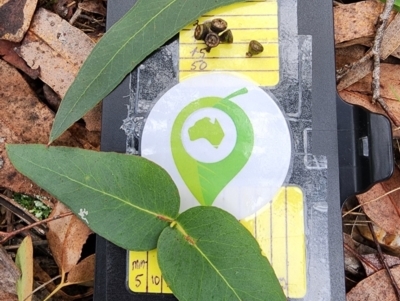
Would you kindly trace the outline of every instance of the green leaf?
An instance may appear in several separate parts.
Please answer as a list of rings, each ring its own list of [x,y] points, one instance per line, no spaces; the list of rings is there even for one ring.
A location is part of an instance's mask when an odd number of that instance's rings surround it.
[[[93,231],[125,249],[136,250],[147,250],[154,249],[161,231],[178,215],[179,207],[179,195],[176,186],[165,170],[150,161],[140,157],[121,154],[90,151],[75,148],[57,147],[46,147],[42,145],[7,145],[6,149],[9,157],[15,168],[25,175],[65,204],[86,223]]]
[[[70,126],[92,108],[115,88],[129,72],[133,70],[143,59],[175,35],[178,31],[203,14],[215,8],[238,2],[244,2],[245,0],[150,0],[139,0],[134,7],[127,12],[125,16],[116,23],[99,41],[82,67],[75,80],[67,92],[57,113],[50,136],[49,144],[58,137]]]
[[[394,1],[393,10],[400,12],[400,0],[396,0]],[[385,3],[386,1],[387,0],[382,0],[380,1]]]
[[[261,254],[261,250],[257,242],[253,237],[232,215],[218,208],[202,206],[192,208],[183,213],[177,218],[175,226],[164,229],[158,241],[158,261],[164,278],[171,289],[179,300],[201,301],[216,300],[227,300],[231,301],[238,300],[248,301],[255,300],[276,301],[287,300],[272,268],[266,258]]]
[[[21,272],[21,276],[17,282],[17,288],[18,300],[21,301],[25,300],[28,301],[32,300],[32,295],[31,297],[33,286],[33,249],[32,240],[30,236],[26,236],[22,242],[17,252],[15,262],[17,266]]]

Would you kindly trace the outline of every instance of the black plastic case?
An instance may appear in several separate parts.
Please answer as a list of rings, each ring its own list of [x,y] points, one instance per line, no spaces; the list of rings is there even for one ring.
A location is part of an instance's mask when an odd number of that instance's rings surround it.
[[[336,93],[333,29],[332,2],[326,0],[316,2],[312,0],[281,0],[279,4],[279,17],[289,28],[297,8],[297,24],[291,27],[298,31],[299,69],[299,79],[295,94],[300,93],[305,100],[303,112],[296,120],[303,131],[306,126],[312,125],[312,142],[310,152],[315,160],[327,163],[327,168],[311,171],[298,168],[294,159],[290,183],[300,186],[307,182],[311,185],[309,190],[305,189],[307,203],[306,226],[312,235],[306,245],[314,244],[315,248],[307,247],[307,275],[309,276],[306,295],[299,300],[345,300],[341,207],[346,198],[357,193],[365,190],[373,184],[390,176],[392,171],[392,148],[390,123],[385,117],[371,113],[359,107],[349,105],[342,101]],[[171,294],[134,294],[127,289],[127,252],[97,236],[96,257],[95,300],[136,300],[141,301],[176,300]],[[139,149],[140,141],[133,136],[129,137],[121,128],[131,112],[127,110],[131,104],[132,94],[140,93],[130,82],[136,75],[134,70],[103,102],[102,138],[101,145],[102,151],[113,151],[125,153],[129,149]],[[133,0],[124,1],[108,0],[108,25],[113,24],[137,1]],[[329,264],[327,279],[330,283],[318,283],[318,255]],[[319,251],[316,231],[318,217],[326,227],[326,233],[322,232],[326,246]],[[272,92],[279,95],[291,92],[282,85]],[[292,47],[283,34],[280,38],[280,44]],[[287,103],[279,102],[286,112],[292,109]],[[315,213],[326,209],[326,212],[317,217]],[[292,127],[293,135],[297,136],[296,125]],[[286,78],[284,70],[281,74],[281,82]],[[162,92],[165,87],[159,87],[155,94]],[[319,291],[321,286],[325,286],[325,290]],[[327,207],[319,208],[322,203]],[[156,51],[152,60],[158,55]],[[175,43],[174,39],[167,44]]]

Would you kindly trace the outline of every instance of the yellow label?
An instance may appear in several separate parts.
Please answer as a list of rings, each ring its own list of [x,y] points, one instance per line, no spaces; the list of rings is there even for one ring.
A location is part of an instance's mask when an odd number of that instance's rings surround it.
[[[158,265],[157,254],[156,250],[145,252],[129,252],[128,265],[128,285],[130,289],[134,292],[141,293],[172,293],[162,276],[160,269]]]
[[[306,262],[305,243],[304,220],[304,201],[302,192],[300,188],[293,186],[290,186],[281,188],[271,203],[260,210],[253,216],[241,221],[241,222],[255,237],[259,243],[264,255],[268,258],[282,286],[287,297],[294,298],[303,298],[306,292]],[[129,254],[129,286],[131,290],[135,292],[156,293],[172,293],[163,279],[157,263],[156,250],[148,252],[137,252],[131,251]]]
[[[191,75],[213,71],[222,71],[230,73],[238,73],[249,78],[257,83],[261,86],[266,86],[271,87],[277,85],[279,81],[279,46],[278,42],[279,38],[278,25],[278,4],[276,0],[267,1],[240,3],[235,4],[214,10],[198,19],[199,23],[203,23],[204,21],[211,20],[215,17],[220,17],[227,21],[228,27],[233,32],[234,42],[231,44],[221,44],[214,48],[208,53],[202,49],[206,47],[203,41],[198,41],[194,39],[194,31],[195,27],[191,24],[181,31],[179,39],[179,80],[181,81]],[[257,40],[265,47],[263,52],[250,58],[246,57],[250,40]]]

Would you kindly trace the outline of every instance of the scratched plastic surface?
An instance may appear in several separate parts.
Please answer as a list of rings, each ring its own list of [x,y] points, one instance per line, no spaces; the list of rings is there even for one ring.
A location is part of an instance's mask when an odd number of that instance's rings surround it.
[[[279,33],[278,54],[275,58],[280,64],[265,72],[276,73],[271,77],[256,78],[259,70],[252,70],[253,80],[259,81],[260,86],[272,93],[287,118],[292,133],[293,153],[292,167],[283,186],[270,204],[242,223],[258,238],[265,254],[270,260],[289,299],[304,300],[331,300],[330,291],[330,273],[327,224],[328,219],[326,198],[327,184],[327,162],[325,156],[314,156],[311,148],[312,130],[311,84],[312,59],[311,55],[312,41],[311,36],[298,36],[297,31],[297,2],[293,0],[279,0]],[[127,136],[127,153],[140,154],[140,136],[148,113],[160,96],[190,73],[197,70],[187,70],[193,63],[193,57],[186,58],[179,55],[190,45],[180,44],[183,39],[173,41],[161,48],[145,61],[131,76],[130,106],[122,126]],[[128,277],[129,286],[134,292],[163,293],[170,293],[157,267],[155,252],[129,252]],[[223,61],[223,67],[230,71],[239,73],[244,72],[248,75],[247,69],[238,70],[239,63],[230,65],[228,61]],[[215,56],[224,49],[220,48],[217,52],[212,50],[211,55]],[[237,38],[242,39],[247,38],[240,33]],[[183,53],[189,53],[195,48],[189,48]],[[188,35],[186,39],[193,41]]]

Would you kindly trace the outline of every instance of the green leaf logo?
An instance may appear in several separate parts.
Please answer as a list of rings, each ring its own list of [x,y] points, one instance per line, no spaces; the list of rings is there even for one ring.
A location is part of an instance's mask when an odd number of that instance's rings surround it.
[[[204,97],[190,103],[179,113],[173,124],[171,135],[171,146],[173,158],[176,166],[184,182],[200,204],[210,206],[222,190],[240,171],[245,165],[250,157],[253,149],[254,137],[253,129],[250,121],[245,112],[237,105],[230,100],[232,98],[249,92],[245,87],[235,92],[224,98],[216,97]],[[182,138],[184,125],[189,116],[198,111],[206,108],[212,108],[217,109],[225,113],[232,119],[236,132],[236,142],[232,150],[226,157],[219,161],[210,163],[198,161],[189,154],[185,148]],[[208,118],[203,118],[195,123],[189,130],[190,141],[203,138],[207,140],[214,148],[218,148],[225,135],[223,130],[217,119],[213,122]]]

